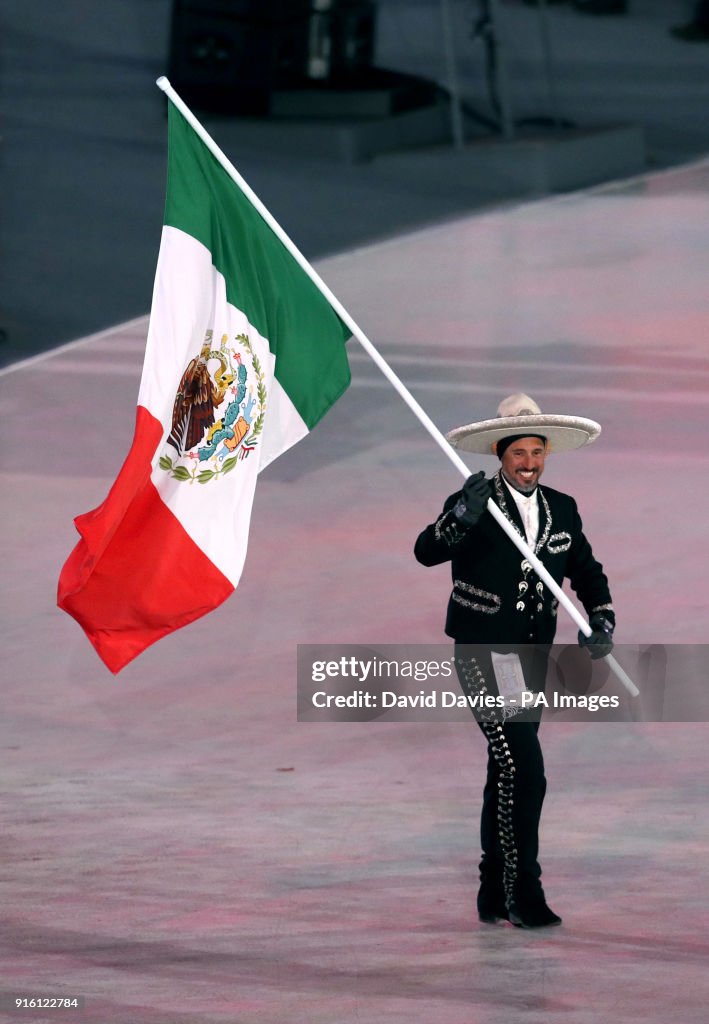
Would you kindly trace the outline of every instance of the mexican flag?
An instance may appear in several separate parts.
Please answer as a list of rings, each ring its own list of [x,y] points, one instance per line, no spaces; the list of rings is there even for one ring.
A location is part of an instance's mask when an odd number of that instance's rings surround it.
[[[235,590],[244,565],[254,491],[259,471],[307,434],[346,389],[350,379],[345,343],[350,333],[312,281],[181,114],[169,102],[169,151],[166,207],[132,447],[104,503],[74,520],[81,538],[61,571],[57,604],[78,621],[107,667],[116,673],[152,643],[214,609]]]

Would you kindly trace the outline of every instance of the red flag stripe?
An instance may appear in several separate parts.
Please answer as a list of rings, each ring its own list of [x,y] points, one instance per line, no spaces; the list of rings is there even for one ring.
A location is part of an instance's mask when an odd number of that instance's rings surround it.
[[[79,622],[104,663],[115,674],[156,640],[213,610],[235,590],[232,584],[192,540],[173,513],[165,506],[150,478],[152,459],[163,432],[162,425],[145,408],[138,406],[133,445],[113,487],[100,507],[75,519],[81,538],[64,566],[59,580],[58,605]]]

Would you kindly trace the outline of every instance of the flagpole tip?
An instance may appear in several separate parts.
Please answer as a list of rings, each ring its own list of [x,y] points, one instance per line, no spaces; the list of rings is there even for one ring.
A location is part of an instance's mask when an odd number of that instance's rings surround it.
[[[170,87],[170,83],[167,77],[162,76],[156,80],[156,84],[162,91],[166,92]]]

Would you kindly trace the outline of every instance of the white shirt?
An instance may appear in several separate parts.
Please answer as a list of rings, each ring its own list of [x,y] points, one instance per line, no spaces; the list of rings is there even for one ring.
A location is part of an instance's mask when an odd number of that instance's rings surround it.
[[[525,495],[509,485],[507,486],[516,504],[524,526],[527,543],[531,548],[535,547],[539,531],[539,509],[537,488],[529,495]]]

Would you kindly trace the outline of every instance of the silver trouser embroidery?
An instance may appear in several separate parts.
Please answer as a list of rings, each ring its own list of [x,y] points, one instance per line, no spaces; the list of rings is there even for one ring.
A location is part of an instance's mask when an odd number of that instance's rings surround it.
[[[521,714],[525,709],[521,706],[512,706],[508,704],[501,706],[495,705],[490,708],[485,707],[483,699],[496,696],[489,692],[485,678],[477,658],[470,655],[456,655],[456,661],[460,682],[465,696],[469,699],[471,708],[477,720],[486,721],[497,723]]]
[[[508,911],[514,899],[514,889],[518,874],[518,852],[515,840],[513,822],[514,800],[514,779],[516,768],[500,722],[481,722],[481,727],[487,739],[491,753],[500,770],[500,777],[498,783],[498,802],[497,813],[499,842],[503,858],[503,885],[506,906]]]
[[[487,714],[477,716],[493,757],[500,769],[498,784],[497,816],[499,841],[503,859],[503,887],[508,910],[514,898],[514,888],[518,875],[518,853],[515,841],[513,822],[515,765],[499,719],[513,716],[520,711],[508,707],[502,708],[496,707]],[[467,697],[486,697],[488,693],[484,675],[475,657],[458,655],[459,679]]]

